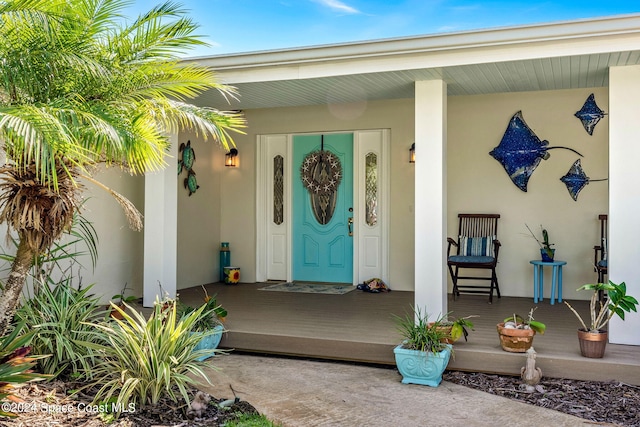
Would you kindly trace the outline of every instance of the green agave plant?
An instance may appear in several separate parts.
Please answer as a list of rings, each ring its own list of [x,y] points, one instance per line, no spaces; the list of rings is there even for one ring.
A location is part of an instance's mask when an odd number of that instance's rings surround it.
[[[138,405],[156,404],[164,395],[176,402],[181,396],[188,405],[187,387],[198,382],[193,377],[209,380],[202,369],[205,365],[196,359],[220,350],[193,350],[203,335],[207,336],[217,332],[212,330],[198,335],[191,333],[199,319],[212,313],[204,305],[180,318],[177,316],[175,300],[170,299],[162,301],[156,301],[153,312],[148,319],[126,304],[124,310],[112,304],[113,308],[121,312],[123,319],[93,325],[104,334],[107,345],[92,345],[102,353],[102,363],[95,368],[94,375],[95,380],[90,385],[98,388],[94,402],[106,401],[113,398],[120,407],[127,407],[131,404]]]

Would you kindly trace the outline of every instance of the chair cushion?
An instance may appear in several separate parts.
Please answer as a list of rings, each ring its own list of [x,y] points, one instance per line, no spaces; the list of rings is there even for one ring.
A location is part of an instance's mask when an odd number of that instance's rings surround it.
[[[488,256],[451,256],[448,258],[449,262],[458,263],[491,263],[494,261],[494,257]]]
[[[604,259],[604,260],[599,261],[597,265],[599,266],[597,267],[602,267],[607,268],[608,266],[608,260]]]
[[[460,250],[458,255],[463,256],[481,256],[494,257],[494,247],[493,242],[497,236],[471,237],[460,236],[459,239]]]

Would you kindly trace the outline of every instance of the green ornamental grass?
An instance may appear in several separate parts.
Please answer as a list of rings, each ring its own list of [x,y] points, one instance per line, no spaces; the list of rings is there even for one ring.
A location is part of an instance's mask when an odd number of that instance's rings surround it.
[[[33,355],[51,355],[39,360],[38,367],[44,373],[56,377],[62,375],[74,376],[76,378],[90,378],[94,367],[98,362],[98,353],[88,344],[102,342],[101,336],[91,324],[103,317],[105,312],[99,304],[99,299],[90,294],[91,286],[79,289],[74,288],[69,277],[52,286],[45,282],[39,283],[31,298],[25,300],[16,314],[16,318],[25,324],[28,329],[35,333],[30,346]]]
[[[161,397],[166,396],[177,402],[180,396],[189,404],[188,387],[197,383],[191,376],[209,381],[202,369],[205,365],[196,359],[219,350],[193,350],[203,335],[191,334],[198,319],[211,313],[202,306],[181,318],[176,315],[176,305],[174,299],[155,303],[153,312],[148,319],[125,304],[124,310],[112,305],[123,314],[123,319],[95,325],[104,335],[107,344],[103,346],[94,346],[102,353],[103,361],[94,371],[95,380],[91,385],[99,388],[93,401],[97,403],[115,398],[116,404],[122,407],[129,407],[130,402],[136,405],[157,404]],[[205,336],[215,333],[215,330],[204,332]]]

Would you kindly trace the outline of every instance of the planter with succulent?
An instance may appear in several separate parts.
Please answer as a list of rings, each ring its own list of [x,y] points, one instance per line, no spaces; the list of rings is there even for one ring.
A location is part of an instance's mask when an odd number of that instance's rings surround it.
[[[127,290],[131,290],[126,282],[120,293],[115,295],[111,297],[112,303],[118,307],[123,310],[125,309],[125,304],[131,304],[139,298],[133,295],[126,296]],[[123,317],[120,311],[112,307],[111,311],[110,316],[117,319],[122,320]]]
[[[623,321],[625,318],[625,313],[638,311],[636,307],[638,303],[635,297],[626,294],[626,282],[618,284],[609,281],[608,283],[586,284],[577,290],[587,290],[593,292],[590,301],[590,323],[587,325],[579,313],[566,301],[565,303],[577,317],[582,327],[578,329],[578,335],[580,346],[582,356],[592,358],[603,358],[608,338],[608,331],[604,329],[613,316],[617,314]],[[603,293],[607,291],[608,301],[604,302],[599,300],[599,295]]]
[[[442,380],[442,375],[449,361],[452,351],[452,345],[442,341],[450,335],[441,328],[442,316],[433,322],[428,322],[428,314],[424,314],[417,307],[403,317],[394,315],[398,330],[403,338],[402,343],[394,348],[394,353],[397,367],[403,378],[402,383],[406,384],[410,383],[437,387]]]
[[[207,350],[213,350],[217,348],[220,343],[224,329],[223,323],[227,315],[227,310],[217,303],[216,295],[210,296],[204,286],[202,286],[204,293],[204,311],[193,324],[191,333],[198,334],[214,329],[217,333],[205,335],[195,348],[194,351]],[[178,318],[182,318],[197,309],[186,305],[178,300],[177,312]],[[215,354],[211,352],[196,359],[199,361],[203,361]]]
[[[540,225],[541,232],[542,236],[542,241],[537,238],[536,236],[526,223],[525,225],[531,235],[536,241],[540,245],[541,259],[544,262],[553,262],[555,254],[555,249],[551,248],[555,243],[549,243],[549,238],[548,231]]]
[[[535,333],[544,334],[546,327],[544,323],[534,320],[533,313],[536,308],[532,308],[526,318],[524,318],[514,313],[513,315],[507,318],[502,322],[497,324],[497,329],[502,349],[507,352],[522,353],[526,352],[531,347]]]

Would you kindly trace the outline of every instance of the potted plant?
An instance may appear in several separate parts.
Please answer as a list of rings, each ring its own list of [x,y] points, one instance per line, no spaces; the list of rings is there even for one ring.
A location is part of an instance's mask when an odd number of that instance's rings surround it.
[[[533,314],[536,308],[532,308],[526,318],[514,313],[513,315],[508,317],[502,322],[497,324],[497,329],[502,349],[507,352],[522,353],[526,352],[531,347],[535,333],[544,334],[546,327],[544,323],[534,320]]]
[[[195,351],[204,350],[213,350],[217,348],[221,340],[224,329],[223,323],[227,315],[227,310],[218,303],[215,295],[210,296],[204,286],[202,286],[204,293],[204,309],[201,316],[194,322],[190,331],[195,334],[201,334],[212,329],[217,332],[213,334],[206,334],[194,349]],[[178,300],[177,311],[178,318],[182,318],[197,309],[184,304]],[[199,362],[205,360],[213,355],[212,351],[210,354],[204,355],[197,359]]]
[[[114,305],[115,305],[124,311],[125,304],[130,304],[136,301],[139,298],[133,295],[125,296],[128,289],[128,283],[126,282],[120,293],[112,296],[111,299]],[[110,315],[112,317],[121,320],[123,319],[122,315],[120,311],[112,307]]]
[[[577,290],[589,290],[593,292],[590,299],[590,323],[587,325],[579,313],[566,301],[565,303],[577,317],[583,327],[578,330],[578,335],[580,346],[582,356],[592,358],[603,358],[608,338],[608,331],[604,329],[613,316],[618,315],[623,321],[625,318],[625,312],[637,311],[636,306],[639,302],[632,296],[626,294],[626,282],[618,284],[609,281],[608,283],[586,284]],[[599,298],[599,294],[603,294],[606,290],[608,297],[608,302],[602,302]]]
[[[442,316],[433,322],[428,322],[428,314],[422,314],[421,310],[418,308],[403,317],[394,315],[398,330],[403,338],[403,342],[394,348],[394,353],[397,367],[403,378],[402,383],[406,384],[410,383],[437,387],[442,380],[442,375],[449,361],[452,351],[452,345],[442,341],[450,335],[441,328]]]
[[[448,312],[445,319],[441,320],[439,328],[443,330],[446,334],[446,337],[442,340],[451,345],[463,336],[466,342],[469,334],[469,329],[473,331],[474,324],[469,319],[478,316],[472,315],[460,318],[449,318],[449,314]],[[429,325],[431,325],[435,322],[430,322]]]
[[[549,236],[547,230],[540,225],[542,237],[542,241],[538,239],[532,231],[527,224],[525,224],[531,235],[536,241],[540,245],[541,258],[543,262],[553,262],[555,253],[555,249],[551,248],[554,244],[549,242]]]

